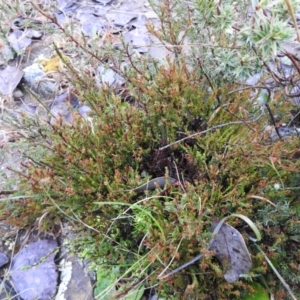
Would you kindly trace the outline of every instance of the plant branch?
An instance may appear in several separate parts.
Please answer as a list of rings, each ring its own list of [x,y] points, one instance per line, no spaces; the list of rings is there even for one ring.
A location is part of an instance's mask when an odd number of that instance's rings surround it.
[[[200,132],[197,132],[193,134],[181,139],[167,145],[160,148],[159,149],[159,150],[163,150],[172,146],[180,143],[188,139],[190,139],[202,134],[215,130],[221,128],[232,125],[243,125],[253,123],[257,121],[263,115],[261,115],[259,116],[253,120],[247,121],[240,121],[230,122],[213,126],[212,127]]]

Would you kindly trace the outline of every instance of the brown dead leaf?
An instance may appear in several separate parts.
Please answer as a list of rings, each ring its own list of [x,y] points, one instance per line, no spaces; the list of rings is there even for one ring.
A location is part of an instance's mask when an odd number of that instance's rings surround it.
[[[228,224],[224,223],[219,231],[218,235],[214,239],[209,249],[215,252],[215,256],[220,262],[225,270],[224,278],[227,282],[232,283],[238,280],[240,275],[248,273],[248,272],[252,266],[252,261],[246,245],[244,240],[241,234],[234,228]],[[218,220],[213,221],[212,232],[219,222]]]

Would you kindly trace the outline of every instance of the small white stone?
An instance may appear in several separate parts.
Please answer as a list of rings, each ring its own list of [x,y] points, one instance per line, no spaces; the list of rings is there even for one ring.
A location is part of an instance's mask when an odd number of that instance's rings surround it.
[[[279,183],[275,183],[274,186],[275,189],[278,190],[282,187],[281,186]]]

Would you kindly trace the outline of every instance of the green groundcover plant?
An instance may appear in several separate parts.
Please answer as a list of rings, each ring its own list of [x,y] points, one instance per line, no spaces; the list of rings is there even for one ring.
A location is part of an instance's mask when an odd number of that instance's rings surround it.
[[[268,265],[264,256],[247,237],[253,233],[240,219],[231,219],[230,224],[243,234],[252,257],[253,267],[247,275],[234,283],[224,281],[224,269],[207,248],[212,237],[211,228],[214,217],[220,218],[236,213],[246,216],[254,222],[264,236],[259,245],[295,293],[299,296],[299,213],[299,140],[296,135],[287,139],[278,134],[277,139],[271,140],[267,124],[275,127],[291,120],[292,102],[286,98],[280,79],[274,91],[264,84],[250,87],[242,83],[252,74],[261,73],[262,79],[274,76],[268,62],[275,61],[285,42],[292,41],[297,33],[292,26],[293,14],[299,7],[299,1],[268,1],[252,1],[252,5],[245,1],[164,1],[159,4],[151,3],[161,22],[159,30],[149,24],[148,29],[170,53],[162,63],[138,54],[123,43],[116,52],[113,45],[106,45],[100,52],[82,38],[58,25],[57,30],[67,37],[82,57],[88,57],[91,63],[103,64],[125,78],[125,85],[114,89],[104,85],[98,86],[96,78],[70,61],[65,61],[72,78],[73,92],[81,103],[86,103],[92,110],[88,119],[83,119],[75,110],[71,124],[60,118],[52,124],[42,124],[27,120],[26,127],[32,134],[27,142],[32,144],[26,154],[30,159],[25,172],[20,174],[20,188],[14,199],[1,202],[1,210],[7,222],[20,227],[37,227],[42,231],[56,231],[66,220],[78,235],[69,245],[91,263],[97,274],[95,297],[99,299],[137,299],[153,290],[163,299],[251,299],[259,295],[264,299],[269,292],[277,299],[289,299],[289,294]],[[201,252],[205,255],[202,259],[188,268],[162,280],[160,276],[192,259]],[[166,184],[151,190],[136,192],[135,188],[152,179],[165,176]],[[36,144],[43,149],[43,157],[35,158]],[[168,184],[168,177],[177,179],[176,185]],[[51,15],[42,15],[55,22]],[[42,13],[39,8],[33,5],[37,13]],[[63,61],[63,53],[56,49]],[[256,101],[265,96],[264,102]],[[269,91],[264,95],[262,87]]]

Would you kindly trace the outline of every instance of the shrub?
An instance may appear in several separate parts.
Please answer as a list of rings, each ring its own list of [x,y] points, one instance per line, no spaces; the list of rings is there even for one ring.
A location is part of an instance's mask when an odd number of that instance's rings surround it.
[[[61,120],[40,127],[34,137],[48,154],[37,162],[33,152],[28,154],[32,159],[23,175],[20,191],[28,196],[19,205],[11,207],[12,203],[5,203],[1,210],[11,217],[7,221],[19,226],[32,226],[38,220],[39,230],[53,230],[67,219],[77,233],[77,240],[72,243],[83,257],[92,261],[100,279],[109,270],[108,284],[110,291],[103,289],[99,279],[97,292],[100,298],[118,293],[122,296],[139,285],[143,289],[155,286],[162,296],[171,299],[240,299],[253,288],[246,279],[231,284],[224,281],[221,267],[206,248],[211,238],[211,224],[214,216],[221,217],[239,212],[255,221],[265,235],[262,245],[264,249],[283,270],[290,284],[296,283],[297,240],[299,211],[297,201],[297,186],[299,162],[295,157],[298,141],[296,137],[271,141],[265,129],[273,110],[284,118],[288,118],[290,105],[279,99],[278,103],[270,102],[264,111],[253,99],[251,89],[243,89],[236,82],[263,66],[265,60],[274,57],[283,40],[290,36],[290,29],[278,36],[275,30],[285,16],[280,13],[261,30],[272,30],[273,37],[269,42],[257,32],[266,19],[259,14],[253,18],[257,21],[252,28],[245,26],[234,36],[231,31],[246,11],[246,2],[236,3],[236,11],[231,10],[232,0],[216,5],[208,1],[194,1],[186,16],[181,13],[182,3],[165,0],[157,9],[163,28],[160,33],[150,26],[150,30],[171,52],[164,63],[136,56],[125,44],[120,58],[108,47],[103,50],[103,56],[91,55],[97,60],[111,68],[126,80],[122,89],[112,89],[106,85],[98,86],[94,77],[76,71],[76,66],[68,63],[69,72],[73,74],[74,93],[81,103],[87,104],[93,109],[89,119],[82,118],[78,112],[74,112],[72,123]],[[267,278],[268,288],[276,293],[282,292],[283,288],[277,284],[271,271],[267,267],[262,256],[250,247],[255,265],[250,275],[260,274],[261,278]],[[151,179],[163,176],[176,178],[179,184],[137,194],[133,189]],[[179,266],[196,256],[200,251],[206,256],[197,264],[164,281],[156,278],[167,269]],[[212,40],[219,48],[193,47],[190,53],[183,52],[182,33],[192,43],[208,43]],[[236,221],[231,224],[244,233],[251,233],[240,222]],[[121,287],[117,293],[114,289],[117,281]],[[177,11],[178,23],[171,21]],[[87,54],[92,51],[82,45]],[[277,12],[277,5],[269,9]],[[78,40],[72,39],[75,44],[81,45]],[[125,60],[127,68],[120,67]],[[240,45],[235,49],[232,44]]]

